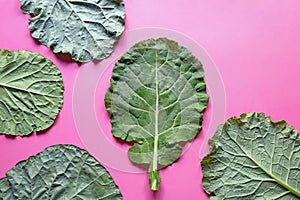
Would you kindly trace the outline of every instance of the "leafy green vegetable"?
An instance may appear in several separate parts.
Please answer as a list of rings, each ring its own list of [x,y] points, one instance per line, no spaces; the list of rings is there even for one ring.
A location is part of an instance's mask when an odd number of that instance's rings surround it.
[[[114,136],[128,142],[135,141],[134,145],[130,148],[128,153],[131,161],[137,164],[144,164],[148,165],[149,171],[149,182],[151,190],[159,190],[160,177],[158,171],[159,167],[168,166],[177,160],[182,152],[182,148],[178,143],[192,140],[198,134],[202,127],[202,123],[203,113],[208,103],[208,96],[206,93],[206,87],[202,65],[192,54],[189,50],[166,38],[159,38],[142,41],[133,46],[115,65],[111,81],[111,86],[105,97],[106,108],[111,115],[112,131]]]
[[[0,179],[0,199],[8,200],[21,199],[39,200],[42,199],[98,199],[106,199],[117,200],[122,198],[118,188],[115,184],[109,173],[98,163],[96,159],[91,156],[84,150],[71,145],[55,145],[48,148],[39,154],[19,163],[13,168],[6,173],[7,177],[3,179]]]
[[[0,199],[3,200],[10,200],[14,199],[12,192],[11,188],[10,190],[10,185],[7,179],[6,178],[2,178],[1,180],[0,178]]]
[[[0,133],[15,135],[27,135],[35,131],[39,131],[49,128],[54,122],[62,106],[63,98],[63,84],[61,74],[58,68],[48,59],[36,53],[25,51],[9,51],[0,49]]]
[[[33,37],[37,39],[43,44],[50,47],[55,53],[59,52],[70,53],[73,59],[80,62],[87,62],[96,59],[103,59],[107,57],[112,53],[114,45],[119,38],[124,29],[124,16],[125,18],[124,4],[122,0],[58,0],[54,1],[50,0],[20,0],[23,12],[25,13],[34,15],[34,17],[29,20],[29,28]]]
[[[211,199],[251,199],[255,200],[266,199],[295,200],[300,198],[300,134],[293,127],[287,126],[285,121],[274,122],[270,117],[265,117],[263,113],[247,113],[242,115],[238,118],[234,117],[228,120],[225,124],[220,126],[214,137],[211,140],[211,147],[210,154],[204,158],[202,162],[203,178],[203,186],[206,192],[212,196]]]

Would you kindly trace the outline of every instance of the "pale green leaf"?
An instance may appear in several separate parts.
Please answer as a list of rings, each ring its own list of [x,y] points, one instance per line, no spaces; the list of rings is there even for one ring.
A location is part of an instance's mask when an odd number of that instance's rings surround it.
[[[158,172],[159,167],[168,166],[177,160],[182,152],[182,148],[178,143],[192,140],[199,132],[201,128],[203,113],[208,103],[208,98],[202,65],[192,54],[189,50],[166,38],[159,38],[142,41],[133,46],[127,53],[125,53],[115,65],[111,81],[111,86],[105,97],[106,108],[111,115],[112,131],[114,136],[129,142],[133,141],[135,142],[128,152],[130,160],[137,164],[145,164],[149,166],[149,176],[150,188],[158,191],[160,179]]]
[[[40,131],[49,128],[54,122],[62,106],[63,100],[63,84],[61,74],[58,68],[48,59],[36,53],[28,51],[9,51],[0,49],[0,133],[12,135],[27,135],[35,131]]]
[[[275,199],[278,200],[293,200],[300,199],[300,137],[299,132],[292,127],[287,125],[285,121],[274,122],[270,117],[265,117],[264,113],[247,113],[238,118],[234,117],[228,120],[225,124],[220,126],[214,137],[211,140],[211,147],[210,154],[204,158],[202,162],[203,180],[203,186],[206,192],[212,196],[212,199],[228,199],[267,200]]]
[[[43,44],[50,47],[55,53],[59,52],[70,53],[73,59],[80,62],[87,62],[96,59],[100,60],[107,57],[112,53],[114,46],[124,29],[124,21],[125,13],[123,0],[46,0],[20,0],[22,5],[23,12],[35,16],[29,20],[29,28],[33,38],[37,39]]]
[[[0,195],[4,199],[8,199],[12,200],[17,199],[23,199],[38,200],[43,199],[47,200],[58,199],[65,199],[90,200],[94,199],[117,200],[122,199],[120,192],[109,173],[98,162],[84,150],[72,145],[55,145],[48,148],[39,154],[19,163],[5,174],[8,176],[4,179],[0,179],[1,191],[6,191]]]

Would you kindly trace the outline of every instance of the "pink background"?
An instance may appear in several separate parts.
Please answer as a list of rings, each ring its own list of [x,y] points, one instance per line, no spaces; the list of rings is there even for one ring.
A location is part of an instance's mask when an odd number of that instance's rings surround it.
[[[223,79],[226,95],[226,118],[249,111],[265,112],[276,120],[283,119],[300,130],[300,66],[300,2],[296,0],[285,1],[281,0],[187,0],[183,1],[175,0],[163,0],[159,1],[147,0],[125,0],[127,14],[126,25],[127,30],[145,27],[157,27],[166,28],[178,31],[188,36],[204,47],[214,61]],[[6,172],[18,162],[41,151],[48,146],[60,143],[70,143],[83,147],[76,130],[72,112],[72,94],[74,83],[79,67],[76,63],[53,54],[51,50],[31,38],[27,25],[28,16],[21,13],[19,0],[0,0],[0,48],[14,50],[18,49],[36,51],[52,60],[62,71],[65,89],[64,106],[54,126],[42,134],[21,138],[10,138],[3,135],[0,136],[0,177],[4,177]],[[125,200],[146,200],[157,199],[161,200],[200,199],[208,199],[201,187],[201,171],[199,155],[199,147],[201,143],[201,137],[198,137],[185,154],[175,164],[160,172],[163,179],[160,192],[154,194],[148,190],[147,175],[126,173],[107,168],[119,186]]]

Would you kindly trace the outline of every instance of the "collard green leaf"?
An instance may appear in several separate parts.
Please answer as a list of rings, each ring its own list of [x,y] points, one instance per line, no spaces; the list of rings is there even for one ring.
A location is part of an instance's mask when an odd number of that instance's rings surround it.
[[[0,49],[0,133],[12,135],[27,135],[35,131],[40,131],[49,128],[54,122],[62,106],[63,98],[63,85],[61,73],[57,67],[48,59],[36,53],[25,51],[9,51]]]
[[[12,192],[13,191],[9,188],[11,187],[10,184],[6,178],[2,178],[1,180],[0,178],[0,199],[3,200],[13,200],[14,198]]]
[[[24,13],[31,14],[35,16],[29,20],[29,28],[33,37],[37,39],[43,44],[50,47],[55,53],[59,52],[70,53],[73,59],[80,62],[87,62],[96,59],[100,60],[106,58],[112,53],[114,45],[123,31],[124,29],[124,16],[125,18],[124,4],[122,0],[58,0],[54,1],[50,0],[20,0],[22,5],[22,9]]]
[[[211,199],[247,199],[252,200],[268,199],[293,200],[300,199],[300,134],[293,127],[287,126],[285,121],[274,122],[270,117],[265,117],[263,113],[247,113],[238,118],[234,117],[228,120],[225,124],[220,126],[214,137],[211,140],[211,147],[210,154],[204,158],[202,162],[203,178],[203,186],[206,192],[212,196]]]
[[[13,168],[6,173],[7,177],[0,180],[1,191],[6,191],[0,195],[4,199],[8,199],[12,200],[17,199],[23,199],[38,200],[43,199],[47,200],[54,199],[93,199],[118,200],[122,198],[118,188],[109,173],[99,164],[97,160],[90,155],[84,150],[72,145],[55,145],[48,148],[35,156],[30,157],[28,160],[20,162]]]
[[[149,182],[151,190],[158,190],[160,179],[158,172],[159,166],[166,166],[170,165],[177,160],[182,152],[182,148],[178,143],[192,140],[199,132],[201,128],[203,113],[208,103],[208,98],[202,65],[192,54],[189,50],[166,38],[159,38],[142,41],[133,46],[115,65],[111,81],[111,86],[105,97],[106,107],[111,116],[112,132],[114,136],[129,142],[134,141],[134,145],[130,149],[128,154],[131,161],[137,164],[145,164],[149,166]]]

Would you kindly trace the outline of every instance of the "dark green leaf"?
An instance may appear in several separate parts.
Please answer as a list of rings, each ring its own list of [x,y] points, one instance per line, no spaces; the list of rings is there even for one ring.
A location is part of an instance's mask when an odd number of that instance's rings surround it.
[[[11,187],[7,179],[6,178],[2,178],[1,180],[0,178],[0,199],[3,200],[13,200],[14,198],[12,192]]]
[[[300,137],[299,132],[292,127],[286,125],[286,122],[282,121],[274,122],[270,117],[266,117],[261,113],[247,113],[238,118],[234,117],[228,120],[225,124],[220,126],[214,137],[211,140],[211,147],[210,154],[204,158],[202,162],[203,178],[203,186],[206,192],[212,196],[211,199],[239,199],[258,200],[262,199],[293,200],[300,199]]]
[[[112,131],[113,135],[126,141],[135,141],[135,143],[130,149],[128,153],[131,161],[137,164],[145,164],[149,166],[149,176],[150,188],[158,191],[160,179],[158,172],[159,166],[166,166],[170,165],[177,160],[182,152],[182,148],[178,143],[192,140],[199,132],[201,128],[203,113],[208,103],[208,97],[204,80],[204,75],[202,64],[192,54],[189,50],[166,38],[145,40],[138,43],[127,52],[121,58],[115,65],[111,81],[111,86],[105,97],[106,108],[111,115]]]
[[[91,156],[84,150],[71,145],[56,145],[48,148],[35,156],[31,157],[27,160],[19,163],[12,169],[7,172],[7,178],[0,180],[1,191],[6,191],[0,196],[4,199],[23,199],[38,200],[43,199],[47,200],[54,199],[88,199],[86,200],[93,199],[117,200],[122,199],[122,197],[110,174]],[[8,190],[7,185],[11,185]]]
[[[112,53],[114,45],[119,38],[124,29],[124,18],[125,16],[123,0],[46,0],[20,0],[22,5],[22,9],[24,13],[33,14],[33,18],[29,19],[29,28],[33,37],[37,39],[43,44],[49,46],[55,53],[59,52],[70,53],[73,59],[80,62],[87,62],[96,59],[102,60],[107,57]]]

